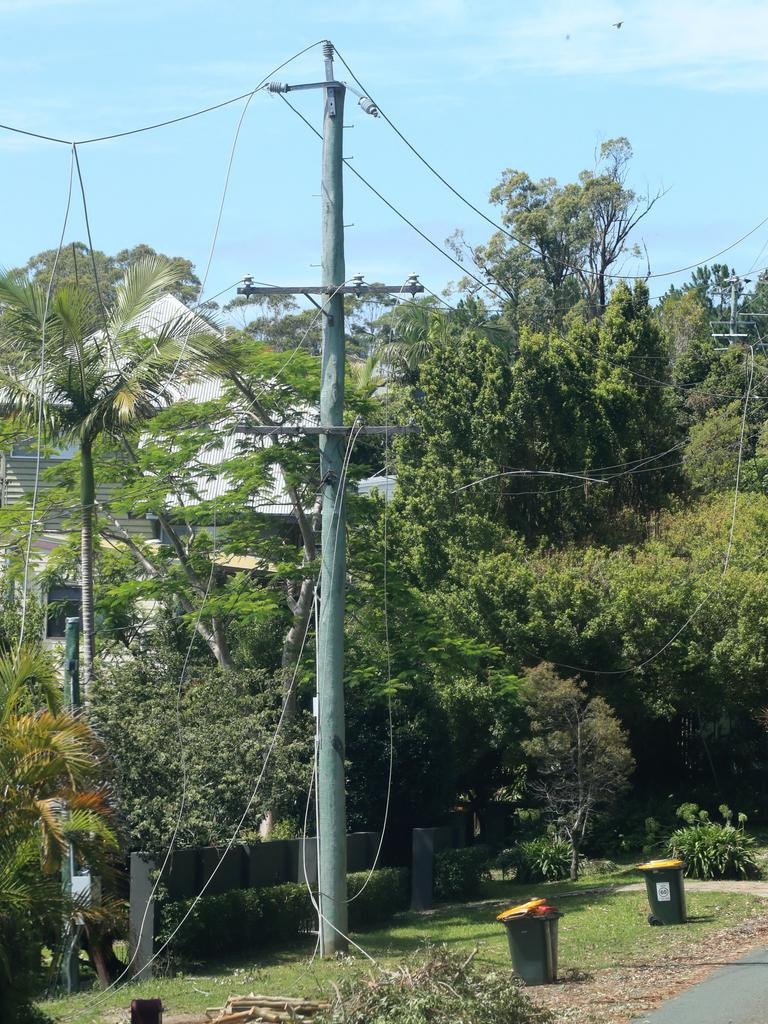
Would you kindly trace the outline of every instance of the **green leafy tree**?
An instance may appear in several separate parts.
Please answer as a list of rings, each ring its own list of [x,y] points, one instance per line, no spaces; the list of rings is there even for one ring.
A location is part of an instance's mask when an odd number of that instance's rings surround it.
[[[184,798],[177,840],[179,846],[225,844],[245,809],[263,769],[264,775],[244,823],[241,839],[254,838],[262,816],[271,810],[276,819],[291,819],[297,828],[302,815],[311,771],[311,730],[308,713],[302,711],[291,723],[284,722],[269,760],[264,764],[281,712],[280,686],[260,668],[221,670],[197,659],[183,672],[185,656],[173,642],[171,627],[157,629],[146,652],[105,668],[92,687],[91,716],[108,749],[114,768],[115,786],[121,810],[126,822],[130,849],[163,854],[174,831]]]
[[[497,232],[486,245],[469,251],[491,289],[501,290],[506,299],[507,315],[517,332],[524,323],[539,331],[561,326],[568,311],[582,301],[591,317],[601,316],[608,300],[611,268],[630,250],[630,238],[637,225],[648,214],[662,193],[640,199],[627,183],[633,148],[626,138],[609,139],[601,145],[594,169],[581,171],[577,182],[561,186],[551,177],[535,182],[523,171],[507,169],[498,184],[491,192],[491,202],[500,207],[502,224],[510,234]]]
[[[90,250],[83,242],[73,241],[60,249],[45,250],[31,257],[23,267],[10,270],[13,277],[26,277],[47,291],[55,266],[56,288],[73,287],[87,292],[92,305],[98,308],[103,304],[108,309],[114,305],[117,297],[117,287],[133,264],[143,259],[160,259],[173,268],[173,277],[167,290],[186,304],[197,300],[201,283],[195,273],[193,263],[182,257],[168,257],[158,253],[149,245],[142,243],[111,256],[99,250]]]

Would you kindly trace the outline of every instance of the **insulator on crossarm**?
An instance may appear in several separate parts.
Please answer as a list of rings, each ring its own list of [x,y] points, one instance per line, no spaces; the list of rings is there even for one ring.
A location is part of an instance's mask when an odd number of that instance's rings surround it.
[[[288,85],[283,83],[277,82],[270,82],[268,85],[268,91],[271,93],[286,93],[289,89]]]
[[[379,117],[379,112],[378,108],[368,96],[361,96],[358,102],[364,112],[374,117]]]

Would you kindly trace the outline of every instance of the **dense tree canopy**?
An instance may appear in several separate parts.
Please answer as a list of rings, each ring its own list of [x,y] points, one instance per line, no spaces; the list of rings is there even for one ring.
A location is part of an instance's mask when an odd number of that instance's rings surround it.
[[[768,664],[765,557],[768,459],[762,312],[768,312],[768,277],[740,283],[735,299],[744,343],[724,346],[715,323],[730,316],[730,266],[698,267],[687,284],[651,301],[647,283],[620,281],[654,196],[641,197],[629,186],[631,147],[621,138],[604,143],[595,166],[567,185],[506,170],[492,195],[505,228],[471,253],[489,289],[464,287],[454,309],[432,298],[378,306],[364,299],[348,301],[347,422],[413,423],[417,430],[394,440],[363,436],[350,443],[346,645],[347,795],[351,827],[379,829],[385,818],[405,849],[410,827],[440,823],[460,803],[482,815],[491,803],[506,799],[547,805],[578,853],[601,806],[552,809],[572,753],[572,723],[588,725],[608,773],[595,783],[604,796],[630,780],[637,800],[660,793],[703,802],[711,794],[768,812],[758,781],[766,766],[764,729]],[[103,309],[92,280],[94,261],[106,310],[120,302],[119,279],[152,253],[143,245],[107,258],[76,243],[60,253],[51,309],[57,315],[78,295],[80,349],[51,333],[43,449],[74,436],[87,446],[49,470],[35,509],[23,502],[0,511],[8,583],[20,581],[27,537],[77,528],[85,506],[94,510],[93,625],[98,652],[89,715],[106,745],[129,849],[162,850],[174,831],[183,790],[177,766],[184,750],[186,781],[181,841],[223,843],[246,806],[282,712],[288,710],[244,834],[277,820],[284,834],[302,830],[312,771],[315,613],[320,485],[317,439],[279,434],[315,415],[319,388],[318,317],[288,303],[232,302],[226,309],[228,343],[209,346],[193,371],[207,398],[166,401],[164,370],[147,383],[157,386],[132,422],[100,400],[110,369],[90,354],[102,341]],[[39,346],[15,311],[12,275],[0,311],[2,366],[39,367]],[[78,555],[62,537],[41,575],[42,585],[71,580]],[[199,282],[189,261],[172,259],[163,287],[194,303]],[[0,605],[0,649],[14,649],[19,602],[6,584]],[[40,313],[55,254],[45,251],[25,267]],[[372,475],[395,489],[392,501],[354,494],[358,479]],[[101,490],[80,502],[71,495],[84,471]],[[19,440],[21,427],[0,423],[3,451]],[[8,409],[20,376],[6,373],[1,397]],[[127,521],[156,522],[156,537],[130,532]],[[32,601],[28,628],[39,629],[42,613]],[[26,437],[38,406],[27,394]],[[126,354],[140,341],[127,330]]]

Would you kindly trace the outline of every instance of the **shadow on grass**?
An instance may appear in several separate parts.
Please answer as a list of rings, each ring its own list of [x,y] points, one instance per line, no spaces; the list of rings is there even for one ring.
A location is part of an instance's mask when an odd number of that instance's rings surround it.
[[[567,880],[556,882],[530,883],[521,884],[514,881],[497,879],[483,883],[483,898],[519,903],[534,898],[569,898],[584,893],[593,896],[610,895],[624,885],[643,881],[643,875],[632,866],[623,870],[606,875],[584,876],[575,881]]]

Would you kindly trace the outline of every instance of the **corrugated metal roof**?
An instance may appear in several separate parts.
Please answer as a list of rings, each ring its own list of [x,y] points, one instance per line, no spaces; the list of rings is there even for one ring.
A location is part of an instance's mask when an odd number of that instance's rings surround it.
[[[136,327],[150,335],[158,331],[165,325],[186,316],[190,317],[190,333],[210,331],[212,326],[169,293],[163,296],[150,306],[135,322]],[[249,443],[256,449],[270,448],[274,441],[270,436],[253,436],[240,431],[233,431],[222,424],[222,433],[226,432],[220,447],[199,452],[199,461],[216,468],[242,451],[245,444]],[[275,465],[271,472],[271,484],[251,496],[250,507],[263,515],[286,516],[292,513],[293,507],[287,495],[285,479],[281,468]],[[202,404],[221,398],[224,392],[222,381],[214,377],[202,377],[179,381],[174,388],[177,401],[190,401]],[[193,476],[191,482],[201,501],[208,501],[225,495],[230,487],[226,474],[220,473],[211,479],[203,472]],[[302,403],[290,411],[285,421],[293,425],[316,425],[319,421],[318,412]],[[265,393],[272,386],[278,387],[277,381],[267,381],[264,385]],[[174,495],[168,495],[169,505],[178,504]],[[193,500],[185,499],[187,504],[195,504]]]
[[[190,309],[182,302],[174,296],[168,293],[156,300],[142,313],[132,321],[131,326],[136,328],[149,337],[160,333],[164,327],[177,323],[184,328],[184,332],[190,335],[202,333],[221,333],[219,329],[210,322],[203,316]]]

